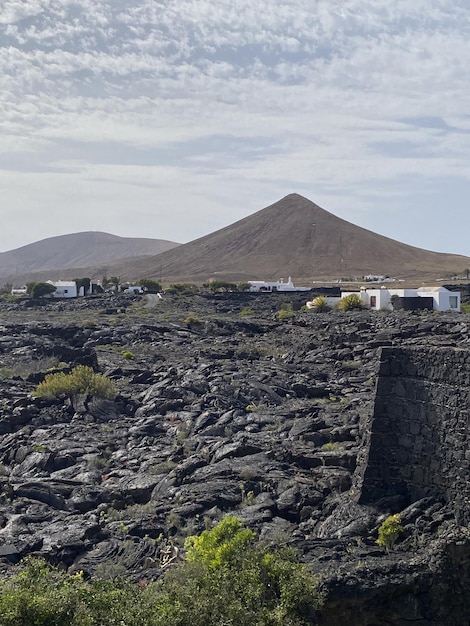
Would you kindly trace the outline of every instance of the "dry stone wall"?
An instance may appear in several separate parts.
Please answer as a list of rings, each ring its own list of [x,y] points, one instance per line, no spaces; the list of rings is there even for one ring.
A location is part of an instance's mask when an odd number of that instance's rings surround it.
[[[381,352],[374,409],[366,429],[368,439],[365,458],[359,471],[359,503],[374,504],[382,499],[400,496],[410,502],[429,496],[453,503],[458,523],[469,523],[470,516],[470,350],[454,348],[399,348],[385,347]]]

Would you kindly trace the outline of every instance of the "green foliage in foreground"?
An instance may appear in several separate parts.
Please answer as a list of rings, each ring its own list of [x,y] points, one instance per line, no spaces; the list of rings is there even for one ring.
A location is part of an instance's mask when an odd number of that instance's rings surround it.
[[[7,580],[0,581],[0,626],[262,626],[306,626],[314,623],[315,611],[321,606],[322,600],[317,581],[305,565],[299,563],[290,550],[271,551],[254,546],[254,534],[233,517],[227,517],[212,530],[203,532],[199,537],[189,537],[186,543],[187,562],[170,567],[162,581],[138,585],[120,581],[86,581],[81,573],[69,575],[49,566],[40,560],[26,559],[20,567],[20,572]]]
[[[87,394],[106,399],[112,399],[117,395],[117,391],[112,381],[102,374],[96,373],[91,367],[79,365],[68,374],[61,372],[54,373],[46,375],[45,379],[38,385],[34,393],[35,396],[49,398],[64,396],[70,397],[77,394]]]

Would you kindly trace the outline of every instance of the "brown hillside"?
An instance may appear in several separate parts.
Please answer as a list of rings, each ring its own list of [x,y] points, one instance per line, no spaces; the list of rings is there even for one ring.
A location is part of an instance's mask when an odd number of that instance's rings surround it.
[[[237,281],[253,279],[275,279],[290,276],[300,284],[312,281],[377,274],[406,278],[420,278],[434,280],[446,274],[461,271],[470,265],[470,258],[458,255],[437,253],[410,246],[361,228],[335,216],[298,194],[290,194],[279,201],[225,228],[152,258],[147,258],[131,264],[120,265],[118,269],[121,276],[162,278],[165,283],[179,281],[204,282],[213,278]]]
[[[5,279],[13,277],[22,277],[37,273],[51,278],[50,272],[60,271],[62,278],[71,273],[63,270],[71,270],[73,275],[74,268],[89,267],[106,267],[129,257],[141,257],[157,255],[181,244],[160,239],[123,237],[116,236],[108,233],[91,231],[52,237],[0,254],[0,277]]]

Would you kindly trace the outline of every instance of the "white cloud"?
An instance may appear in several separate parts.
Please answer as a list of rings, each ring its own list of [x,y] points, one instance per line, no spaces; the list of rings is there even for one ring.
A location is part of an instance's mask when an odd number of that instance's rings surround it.
[[[99,205],[117,228],[124,225],[133,193],[145,213],[159,197],[165,206],[173,188],[172,212],[163,221],[174,239],[186,239],[187,233],[176,236],[182,220],[170,224],[172,217],[185,212],[190,193],[199,226],[208,224],[206,233],[276,199],[276,194],[298,191],[340,214],[343,202],[356,207],[355,217],[366,220],[368,210],[376,215],[401,214],[404,198],[421,197],[420,190],[438,179],[449,191],[469,181],[469,99],[466,74],[470,61],[469,35],[470,9],[465,0],[316,0],[260,0],[256,3],[246,0],[135,0],[130,3],[123,0],[4,0],[0,9],[0,175],[3,200],[0,215],[17,229],[15,216],[36,203],[42,215],[63,210],[65,194],[74,192],[69,206],[80,213],[80,221],[95,220]],[[24,237],[0,235],[0,249],[26,243]],[[381,201],[380,188],[390,190],[394,184],[401,186],[400,194],[390,193]],[[77,222],[69,210],[65,218],[71,232]],[[56,221],[51,217],[42,222],[53,229]],[[417,204],[415,211],[426,213],[427,207]]]

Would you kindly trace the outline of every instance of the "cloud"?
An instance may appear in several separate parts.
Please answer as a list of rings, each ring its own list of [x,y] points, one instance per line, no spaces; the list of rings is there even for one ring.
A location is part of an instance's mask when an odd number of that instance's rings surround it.
[[[402,216],[403,198],[423,197],[419,190],[437,180],[450,192],[452,186],[464,189],[469,179],[469,93],[466,77],[470,56],[468,43],[470,10],[465,0],[374,0],[260,0],[256,3],[246,0],[136,0],[130,3],[123,0],[5,0],[0,9],[0,174],[4,204],[20,212],[33,204],[42,212],[62,211],[66,190],[73,190],[72,207],[93,222],[101,201],[122,229],[132,194],[150,211],[157,197],[167,206],[172,186],[178,205],[172,204],[173,215],[180,215],[188,204],[187,195],[194,199],[197,222],[213,231],[221,222],[229,223],[293,190],[300,192],[340,214],[347,205],[356,207],[353,217],[367,222],[367,214],[387,216],[392,209]],[[163,220],[176,241],[191,236],[188,229],[178,237],[170,215]],[[72,232],[77,220],[68,211],[66,220]],[[19,239],[1,240],[0,249]],[[427,207],[417,204],[415,210],[424,214]],[[54,229],[54,219],[47,219],[47,226]],[[388,196],[381,199],[380,190],[386,188]],[[400,194],[389,191],[400,185]],[[203,234],[197,225],[192,232]]]

